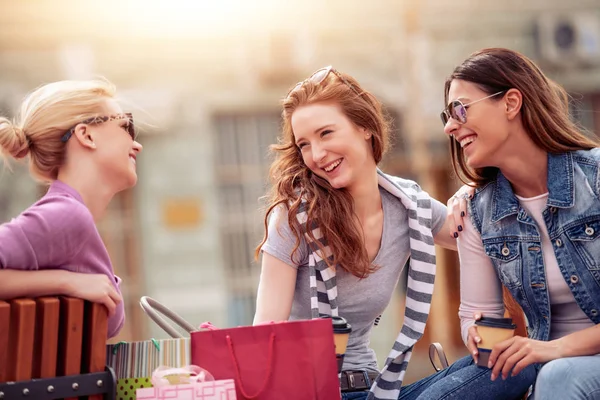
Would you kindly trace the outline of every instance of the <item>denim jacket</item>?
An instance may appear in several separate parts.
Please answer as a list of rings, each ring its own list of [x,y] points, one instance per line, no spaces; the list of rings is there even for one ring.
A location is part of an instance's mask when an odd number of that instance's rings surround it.
[[[548,200],[543,216],[560,269],[580,308],[597,325],[600,321],[600,147],[592,150],[548,155]],[[507,179],[499,172],[496,179],[477,189],[470,204],[470,213],[475,228],[480,232],[485,252],[491,259],[498,276],[524,311],[528,325],[528,337],[538,340],[549,340],[551,318],[549,297],[541,248],[541,238],[535,222],[520,205]]]

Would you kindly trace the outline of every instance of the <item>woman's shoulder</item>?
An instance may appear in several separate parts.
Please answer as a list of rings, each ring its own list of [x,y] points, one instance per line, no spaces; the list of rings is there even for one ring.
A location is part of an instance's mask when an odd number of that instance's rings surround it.
[[[380,184],[387,181],[397,185],[403,188],[411,188],[420,189],[420,185],[416,181],[398,176],[387,174],[380,170],[378,172],[379,176],[379,180]]]
[[[54,219],[70,221],[75,220],[80,221],[93,222],[93,217],[87,206],[78,199],[67,193],[55,193],[49,192],[38,201],[31,206],[28,210],[34,210]]]
[[[571,153],[575,161],[579,163],[584,163],[596,165],[600,165],[600,148],[593,148],[588,150],[578,150]]]
[[[95,228],[94,218],[88,208],[78,199],[66,193],[54,193],[50,191],[35,203],[28,208],[15,219],[14,222],[30,227],[35,230],[40,230],[51,234],[75,239],[84,237]]]

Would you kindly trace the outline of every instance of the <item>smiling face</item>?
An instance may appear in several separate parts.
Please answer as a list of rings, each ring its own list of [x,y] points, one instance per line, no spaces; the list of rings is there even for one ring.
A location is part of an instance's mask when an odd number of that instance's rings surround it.
[[[313,103],[296,108],[291,117],[291,124],[295,142],[301,153],[305,165],[315,174],[327,180],[334,189],[345,188],[351,191],[363,175],[372,172],[376,167],[371,144],[371,133],[365,129],[356,126],[342,111],[338,104],[332,103]]]
[[[444,128],[445,133],[453,136],[453,138],[462,149],[467,165],[472,168],[480,168],[498,165],[498,161],[506,151],[510,131],[509,126],[510,122],[507,118],[506,111],[506,104],[503,100],[503,94],[482,100],[490,94],[483,91],[473,83],[456,79],[451,82],[448,94],[448,101],[459,100],[466,106],[466,122],[462,124],[450,117]]]
[[[142,151],[142,146],[132,138],[128,129],[130,121],[126,118],[121,118],[98,124],[92,124],[88,126],[92,133],[97,151],[93,151],[93,157],[108,180],[113,182],[122,190],[133,186],[137,183],[136,162],[137,155]],[[104,105],[103,110],[104,115],[110,116],[123,114],[121,107],[113,100],[107,99]]]

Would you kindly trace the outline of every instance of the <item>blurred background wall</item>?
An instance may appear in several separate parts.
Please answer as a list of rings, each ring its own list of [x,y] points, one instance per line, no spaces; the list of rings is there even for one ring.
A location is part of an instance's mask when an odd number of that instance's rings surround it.
[[[600,0],[509,0],[501,1],[481,0],[351,0],[305,1],[245,0],[194,1],[106,0],[101,2],[66,0],[0,0],[0,113],[12,117],[25,94],[37,86],[50,81],[104,76],[113,82],[143,131],[140,140],[145,148],[138,160],[138,187],[117,196],[99,227],[118,273],[122,277],[128,323],[117,340],[137,340],[166,336],[142,314],[137,301],[144,294],[162,301],[194,323],[208,321],[222,327],[251,324],[260,265],[253,261],[253,251],[264,233],[259,197],[265,193],[269,145],[275,142],[279,126],[280,100],[292,86],[320,67],[330,65],[351,74],[383,101],[394,119],[395,145],[381,166],[386,172],[414,179],[443,203],[460,185],[453,176],[439,114],[443,105],[443,81],[469,53],[485,47],[510,47],[535,59],[548,75],[566,87],[573,96],[572,116],[592,132],[600,133]],[[441,341],[452,361],[466,353],[460,338],[457,314],[459,297],[457,256],[438,249],[438,275],[432,313],[425,337],[419,344],[407,378],[407,383],[432,372],[425,352],[428,342]],[[26,164],[12,164],[12,172],[5,168],[0,173],[0,222],[5,222],[31,204],[46,190],[28,178]],[[402,286],[374,332],[372,344],[383,362],[403,321]]]

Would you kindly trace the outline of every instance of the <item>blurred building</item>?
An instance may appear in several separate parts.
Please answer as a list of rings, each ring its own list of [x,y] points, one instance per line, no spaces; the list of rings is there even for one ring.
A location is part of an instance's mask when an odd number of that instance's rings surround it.
[[[263,234],[263,216],[259,197],[265,193],[268,166],[267,147],[276,141],[279,125],[279,101],[293,84],[320,67],[330,64],[352,75],[384,102],[395,121],[396,145],[383,164],[384,171],[418,180],[425,189],[443,202],[459,187],[452,173],[439,113],[443,107],[443,79],[470,53],[484,47],[510,47],[533,57],[552,78],[564,85],[574,95],[573,114],[588,129],[600,133],[600,6],[597,0],[545,0],[515,1],[435,0],[373,1],[343,0],[293,2],[225,0],[219,2],[114,0],[101,2],[56,0],[0,1],[0,111],[11,116],[26,92],[47,81],[103,75],[115,83],[143,129],[141,141],[145,148],[138,160],[138,187],[116,197],[100,228],[123,286],[129,322],[118,340],[138,340],[165,335],[143,316],[137,304],[140,295],[149,295],[163,302],[194,323],[205,321],[224,327],[251,323],[260,270],[252,255]],[[409,372],[410,380],[431,372],[424,346],[431,341],[440,341],[448,350],[451,360],[466,353],[460,339],[458,324],[458,267],[456,254],[440,250],[433,310],[425,340],[420,343]],[[26,168],[18,165],[0,175],[0,221],[5,221],[31,204],[44,191],[27,177]],[[373,345],[382,361],[401,326],[402,287],[373,335]]]

